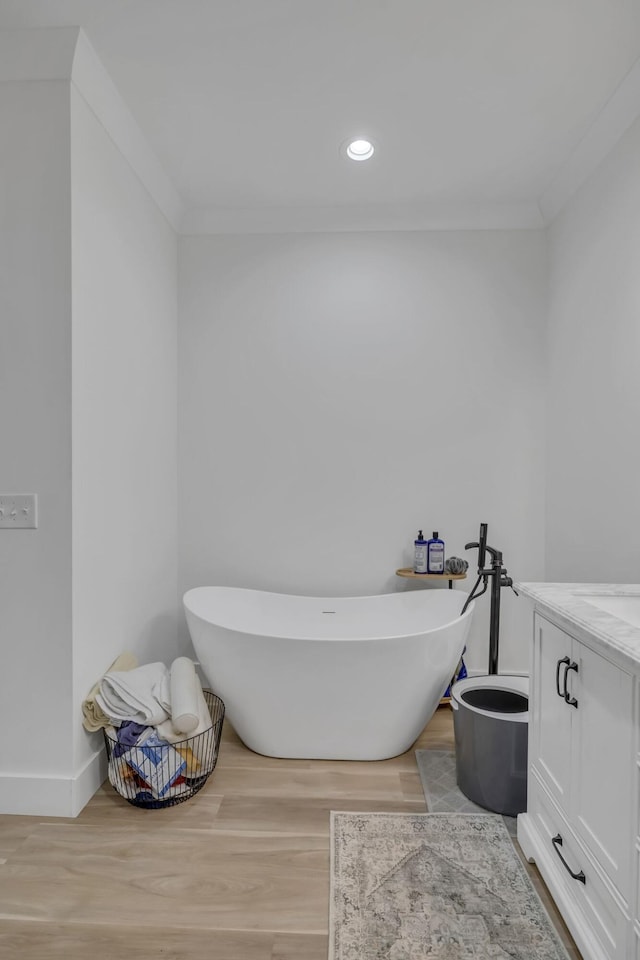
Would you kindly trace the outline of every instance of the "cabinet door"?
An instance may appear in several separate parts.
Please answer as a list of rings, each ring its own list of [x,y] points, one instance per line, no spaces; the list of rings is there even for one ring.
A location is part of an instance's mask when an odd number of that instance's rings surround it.
[[[568,682],[578,702],[573,719],[573,777],[572,818],[575,830],[628,903],[631,886],[631,837],[634,760],[633,733],[633,677],[578,641],[574,641],[574,658],[578,665],[578,672]]]
[[[564,677],[567,663],[562,660],[571,662],[573,639],[538,614],[534,617],[535,629],[532,677],[530,755],[529,762],[533,764],[548,790],[563,811],[568,812],[570,808],[571,762],[571,727],[573,710],[558,693],[557,682],[559,678],[560,691],[564,691]]]

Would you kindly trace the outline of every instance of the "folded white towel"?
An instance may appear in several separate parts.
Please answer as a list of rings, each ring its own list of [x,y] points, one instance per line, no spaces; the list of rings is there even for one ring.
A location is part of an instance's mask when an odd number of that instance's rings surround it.
[[[94,732],[109,725],[109,720],[95,700],[99,691],[100,679],[94,685],[82,704],[83,725],[86,730]],[[137,660],[132,654],[125,652],[116,658],[106,672],[114,671],[119,672],[128,671],[138,666]]]
[[[170,714],[170,697],[169,672],[162,662],[148,664],[125,672],[112,672],[105,675],[100,683],[100,688],[96,696],[96,702],[113,723],[118,725],[125,721],[131,721],[151,726],[156,726],[167,720]]]

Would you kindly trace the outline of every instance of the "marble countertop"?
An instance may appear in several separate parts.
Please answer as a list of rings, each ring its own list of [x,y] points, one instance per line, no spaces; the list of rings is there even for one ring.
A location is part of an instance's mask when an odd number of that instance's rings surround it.
[[[595,640],[603,652],[614,651],[636,669],[640,668],[640,626],[636,626],[589,603],[587,598],[627,596],[640,597],[640,584],[548,583],[523,582],[514,584],[520,594],[534,601],[536,608],[542,613],[546,612],[560,625],[579,639]]]

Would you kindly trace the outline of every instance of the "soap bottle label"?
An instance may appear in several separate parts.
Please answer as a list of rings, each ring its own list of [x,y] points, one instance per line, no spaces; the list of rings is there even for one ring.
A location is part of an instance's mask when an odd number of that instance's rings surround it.
[[[444,545],[440,543],[433,543],[429,545],[428,552],[428,569],[430,573],[444,573]]]
[[[414,572],[419,573],[427,573],[427,543],[422,544],[416,544],[415,547]]]

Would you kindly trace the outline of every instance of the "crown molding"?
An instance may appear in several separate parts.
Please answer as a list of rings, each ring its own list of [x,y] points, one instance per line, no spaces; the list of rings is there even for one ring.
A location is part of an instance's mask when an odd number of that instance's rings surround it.
[[[554,220],[573,196],[595,171],[628,129],[640,115],[640,58],[629,71],[597,116],[580,142],[561,167],[540,197],[540,208],[546,225]]]
[[[347,205],[341,206],[237,208],[210,207],[194,208],[186,211],[181,221],[179,231],[182,235],[293,233],[384,231],[473,230],[538,229],[545,227],[537,202],[522,201],[509,203],[470,203]]]

